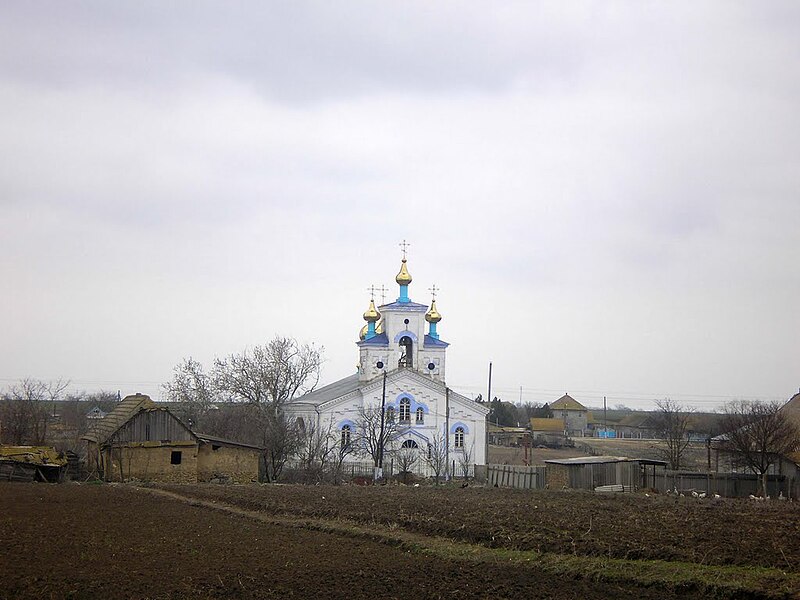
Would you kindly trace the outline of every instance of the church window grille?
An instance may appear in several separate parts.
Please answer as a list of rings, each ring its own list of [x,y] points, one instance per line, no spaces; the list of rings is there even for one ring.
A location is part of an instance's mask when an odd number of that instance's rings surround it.
[[[424,422],[424,413],[423,409],[420,407],[416,409],[416,424],[420,425],[425,423]]]
[[[458,449],[459,448],[464,449],[464,427],[456,427],[455,432],[454,447]]]
[[[341,445],[343,449],[349,446],[351,442],[351,429],[350,425],[343,425],[341,432]]]
[[[399,342],[400,350],[401,354],[399,362],[399,367],[413,367],[413,361],[412,356],[413,342],[409,336],[403,336]]]
[[[395,412],[394,407],[387,407],[386,412],[386,420],[389,421],[394,421],[395,416]]]
[[[419,445],[415,442],[417,441],[411,440],[410,439],[404,441],[401,447],[404,448],[413,449],[417,449]]]
[[[407,398],[402,398],[399,404],[399,423],[410,423],[410,400]]]

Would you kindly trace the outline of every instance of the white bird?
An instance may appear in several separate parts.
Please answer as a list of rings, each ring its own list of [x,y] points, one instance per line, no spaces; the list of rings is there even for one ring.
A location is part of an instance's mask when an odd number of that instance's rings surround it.
[[[693,495],[691,496],[695,498],[699,497],[699,494],[695,491],[694,490],[690,493]]]
[[[707,494],[706,492],[703,492],[699,494],[699,498],[706,498]]]
[[[782,491],[780,491],[779,495],[778,500],[785,501],[786,499],[785,495],[784,497]]]
[[[719,499],[721,496],[719,494],[715,493],[714,496],[715,499]]]

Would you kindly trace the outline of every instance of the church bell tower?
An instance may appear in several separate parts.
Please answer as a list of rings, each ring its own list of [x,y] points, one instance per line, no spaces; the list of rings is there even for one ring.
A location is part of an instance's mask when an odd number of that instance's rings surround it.
[[[412,278],[408,269],[406,253],[408,244],[404,241],[401,245],[403,254],[400,269],[394,280],[399,286],[399,295],[396,301],[374,308],[374,286],[368,310],[362,315],[367,324],[362,328],[358,344],[360,356],[359,367],[359,378],[365,381],[381,375],[384,371],[390,372],[400,369],[410,369],[444,383],[445,350],[448,344],[440,339],[437,327],[442,318],[435,305],[436,286],[431,287],[432,301],[430,306],[413,302],[408,294]],[[428,334],[424,331],[427,322]]]

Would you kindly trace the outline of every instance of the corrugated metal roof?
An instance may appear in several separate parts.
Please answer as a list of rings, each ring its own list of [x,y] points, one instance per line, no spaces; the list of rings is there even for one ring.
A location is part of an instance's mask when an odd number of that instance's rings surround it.
[[[258,450],[262,450],[262,448],[256,445],[230,440],[206,434],[196,433],[195,434],[201,442],[223,445],[250,448]]]
[[[616,456],[589,456],[585,457],[578,457],[562,459],[551,459],[543,461],[550,464],[571,465],[598,464],[603,464],[625,462],[636,462],[651,465],[667,465],[666,461],[650,459],[639,459]]]
[[[585,457],[578,457],[562,459],[552,459],[543,461],[546,463],[569,465],[594,464],[614,463],[621,462],[627,462],[632,460],[626,457],[612,456],[589,456]]]
[[[306,403],[316,405],[341,397],[359,388],[360,384],[357,373],[327,385],[311,392],[291,401],[291,403]]]
[[[124,398],[118,405],[92,428],[82,439],[102,444],[109,438],[125,423],[140,410],[144,408],[156,408],[156,403],[151,400],[149,396],[141,394],[135,394]]]

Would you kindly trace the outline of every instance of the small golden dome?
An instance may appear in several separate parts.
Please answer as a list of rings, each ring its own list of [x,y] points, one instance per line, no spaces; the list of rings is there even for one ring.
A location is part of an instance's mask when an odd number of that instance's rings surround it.
[[[366,337],[368,329],[368,324],[364,324],[361,328],[359,332],[359,339],[363,341]],[[381,318],[376,324],[375,334],[380,335],[383,331],[383,319]]]
[[[428,311],[425,315],[425,320],[430,323],[438,323],[442,318],[441,314],[436,310],[435,300],[432,300],[431,305]]]
[[[400,271],[396,277],[396,282],[400,285],[407,285],[411,283],[412,279],[408,271],[406,264],[407,260],[403,257]]]
[[[371,300],[368,310],[363,314],[363,319],[369,323],[371,322],[373,323],[378,321],[381,315],[376,309],[374,304],[374,300]]]

